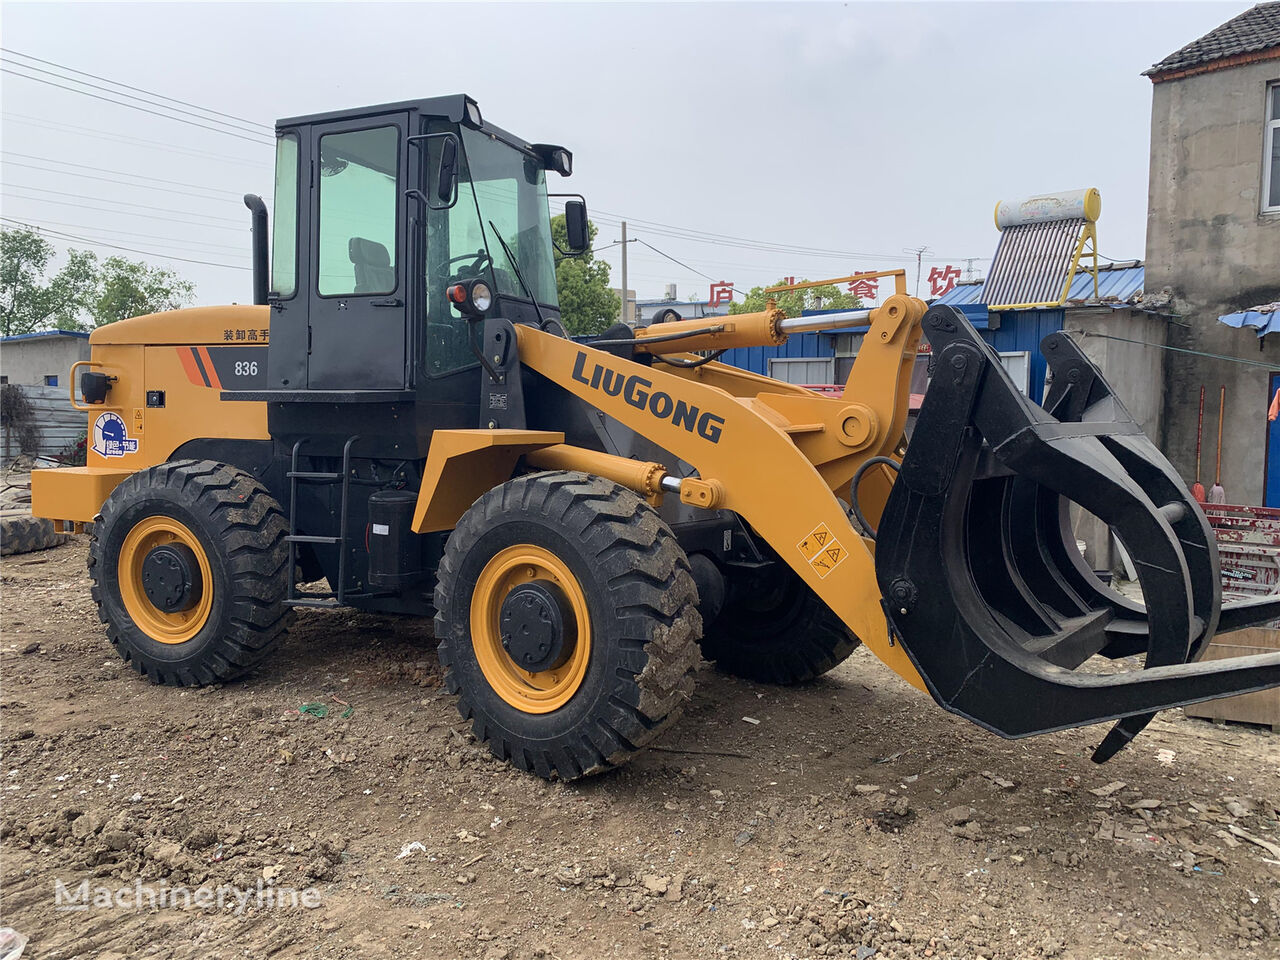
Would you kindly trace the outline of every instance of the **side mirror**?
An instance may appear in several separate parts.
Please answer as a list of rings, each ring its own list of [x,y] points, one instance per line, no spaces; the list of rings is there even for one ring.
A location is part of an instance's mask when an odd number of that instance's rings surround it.
[[[569,252],[576,254],[584,252],[588,247],[590,240],[587,211],[585,202],[581,200],[568,200],[565,205],[565,220]]]
[[[447,203],[452,199],[456,184],[457,173],[458,143],[456,139],[450,136],[443,139],[437,172],[436,195],[439,202]]]

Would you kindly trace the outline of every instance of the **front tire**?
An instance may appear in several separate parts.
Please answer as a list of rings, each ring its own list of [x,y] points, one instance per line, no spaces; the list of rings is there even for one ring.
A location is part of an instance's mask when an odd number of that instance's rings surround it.
[[[249,672],[279,643],[292,616],[283,603],[287,588],[287,525],[278,503],[254,477],[230,466],[209,461],[172,461],[132,475],[113,490],[93,528],[88,561],[93,597],[112,644],[131,667],[158,684],[199,686],[224,681]]]
[[[490,490],[467,511],[450,537],[438,573],[436,631],[445,681],[476,736],[497,757],[545,778],[574,779],[619,765],[676,719],[692,691],[701,624],[689,562],[666,523],[636,494],[610,481],[580,473],[556,472],[521,477]]]

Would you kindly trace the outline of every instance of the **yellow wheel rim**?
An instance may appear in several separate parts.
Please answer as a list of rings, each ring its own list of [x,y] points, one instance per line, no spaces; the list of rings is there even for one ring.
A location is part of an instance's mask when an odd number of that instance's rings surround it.
[[[154,640],[168,644],[183,643],[196,636],[208,621],[213,601],[213,584],[210,564],[204,547],[188,527],[173,518],[165,516],[152,516],[139,521],[126,535],[118,556],[118,579],[121,596],[126,610],[136,626]],[[174,543],[185,545],[194,553],[197,559],[202,588],[200,600],[186,611],[167,612],[156,607],[147,596],[143,584],[143,563],[149,552],[156,547]]]
[[[494,691],[508,704],[526,713],[549,713],[567,704],[580,687],[588,667],[591,650],[591,625],[585,596],[577,579],[563,562],[548,550],[535,545],[519,544],[502,550],[487,563],[479,576],[471,602],[470,627],[473,649],[484,677]],[[575,619],[576,637],[565,661],[554,669],[532,672],[520,668],[503,647],[501,636],[500,614],[504,599],[513,588],[535,580],[551,580],[563,591],[571,609],[564,614]]]

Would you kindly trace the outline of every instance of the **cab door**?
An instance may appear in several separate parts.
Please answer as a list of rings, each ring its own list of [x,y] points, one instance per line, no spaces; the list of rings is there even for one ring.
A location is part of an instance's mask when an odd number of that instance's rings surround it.
[[[312,283],[307,368],[307,388],[328,390],[403,389],[408,387],[406,311],[405,186],[408,181],[407,113],[314,125],[310,134]]]

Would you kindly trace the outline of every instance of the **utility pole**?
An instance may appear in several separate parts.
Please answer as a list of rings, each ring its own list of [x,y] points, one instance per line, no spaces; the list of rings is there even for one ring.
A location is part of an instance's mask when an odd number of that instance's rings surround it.
[[[625,219],[621,224],[621,292],[622,308],[621,321],[629,325],[628,298],[628,271],[627,256],[628,252],[627,227]]]
[[[972,280],[973,274],[973,264],[978,260],[984,258],[964,258],[963,261],[966,264],[965,275],[966,282]]]
[[[919,298],[919,289],[921,276],[922,260],[924,254],[930,252],[930,248],[926,246],[922,246],[917,248],[903,248],[903,252],[913,254],[916,258],[917,264],[917,268],[915,288],[915,296]]]

